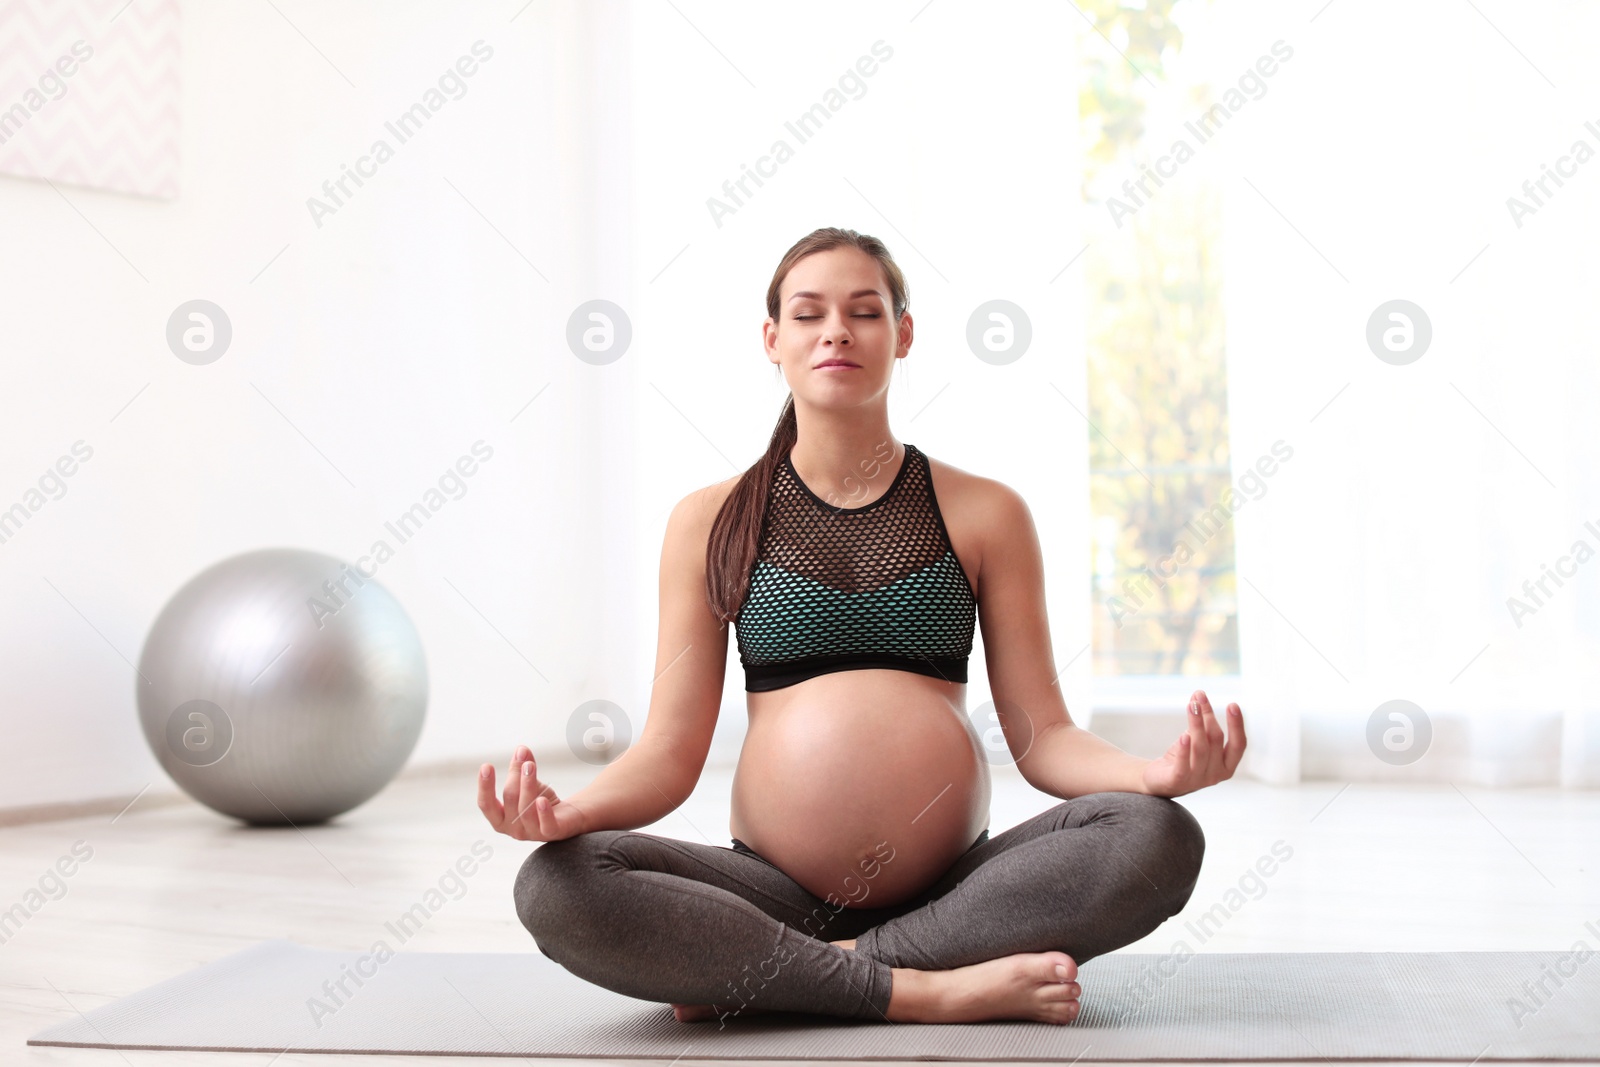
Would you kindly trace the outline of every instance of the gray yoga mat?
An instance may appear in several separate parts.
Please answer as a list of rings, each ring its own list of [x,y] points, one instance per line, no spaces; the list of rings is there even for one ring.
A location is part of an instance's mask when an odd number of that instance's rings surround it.
[[[364,954],[315,949],[277,938],[250,947],[49,1028],[30,1039],[29,1045],[174,1050],[747,1059],[1126,1060],[1309,1060],[1362,1059],[1495,1060],[1600,1058],[1600,962],[1561,952],[1108,954],[1080,967],[1084,1010],[1072,1025],[1006,1022],[918,1025],[788,1014],[746,1015],[719,1029],[717,1022],[678,1024],[667,1006],[615,994],[582,981],[537,952],[492,954],[399,952],[375,967],[370,958],[333,1014],[314,1020],[311,1001],[333,1005],[322,983],[341,978]]]

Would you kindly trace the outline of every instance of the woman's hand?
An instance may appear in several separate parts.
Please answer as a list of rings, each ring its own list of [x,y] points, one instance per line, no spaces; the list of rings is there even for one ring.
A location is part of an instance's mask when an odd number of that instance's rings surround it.
[[[1144,766],[1142,779],[1145,791],[1152,795],[1171,797],[1180,796],[1230,778],[1242,758],[1246,745],[1242,711],[1237,704],[1227,705],[1232,735],[1226,737],[1203,690],[1191,695],[1187,729],[1160,759],[1152,760]]]
[[[539,782],[532,752],[525,746],[518,746],[512,757],[502,804],[495,794],[493,765],[486,763],[480,769],[478,784],[478,806],[494,829],[515,839],[545,842],[563,839],[585,832],[587,820],[585,814],[569,801],[561,801],[550,786]]]

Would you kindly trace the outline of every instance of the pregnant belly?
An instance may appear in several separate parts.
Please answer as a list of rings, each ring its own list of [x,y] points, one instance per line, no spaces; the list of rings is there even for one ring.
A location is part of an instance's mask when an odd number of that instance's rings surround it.
[[[988,825],[990,783],[980,744],[963,710],[965,686],[903,671],[873,669],[835,672],[767,693],[748,693],[749,726],[733,781],[731,832],[819,898],[847,907],[872,908],[900,904],[936,881]]]

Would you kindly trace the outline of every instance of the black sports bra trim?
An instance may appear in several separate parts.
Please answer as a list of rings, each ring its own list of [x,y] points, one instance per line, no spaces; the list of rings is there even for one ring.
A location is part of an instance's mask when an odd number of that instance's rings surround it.
[[[862,669],[889,669],[919,674],[949,682],[966,683],[968,679],[968,657],[930,656],[912,656],[876,653],[850,653],[809,657],[802,665],[787,663],[745,666],[747,692],[760,692],[783,688],[825,673]]]
[[[969,594],[976,607],[978,600],[976,591],[956,550],[947,528],[933,483],[931,464],[924,458],[929,499],[946,548],[961,573]]]
[[[795,484],[814,502],[832,512],[857,514],[869,511],[891,496],[903,481],[911,463],[914,446],[904,445],[901,465],[889,486],[878,498],[858,507],[850,508],[833,505],[823,500],[814,493],[799,476],[793,465],[791,455],[792,450],[785,450],[784,463]]]

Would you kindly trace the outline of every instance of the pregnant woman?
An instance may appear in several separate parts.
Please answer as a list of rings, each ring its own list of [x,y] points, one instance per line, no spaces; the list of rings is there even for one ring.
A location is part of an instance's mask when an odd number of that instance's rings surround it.
[[[1160,760],[1126,754],[1071,721],[1058,686],[1046,616],[1041,551],[1027,505],[1010,487],[934,460],[889,432],[886,397],[895,360],[907,357],[914,336],[905,280],[880,240],[850,230],[823,228],[802,239],[783,257],[768,288],[765,350],[792,390],[765,456],[741,476],[687,495],[669,515],[661,563],[659,636],[649,713],[638,741],[570,798],[556,796],[525,746],[513,754],[502,799],[490,764],[481,768],[477,803],[496,831],[541,844],[526,859],[514,884],[517,913],[541,951],[578,976],[624,995],[671,1004],[684,1022],[776,1010],[894,1021],[952,1022],[1015,1018],[1068,1024],[1079,1010],[1078,964],[1145,936],[1186,904],[1200,870],[1205,840],[1196,819],[1173,798],[1231,777],[1246,747],[1240,708],[1230,703],[1226,735],[1203,691],[1191,697],[1185,730]],[[729,621],[734,624],[748,695],[748,728],[732,784],[731,848],[635,832],[679,807],[690,796],[708,756],[725,676]],[[1027,782],[1063,802],[990,838],[988,762],[964,706],[974,623],[981,622],[988,680],[1007,747]]]

